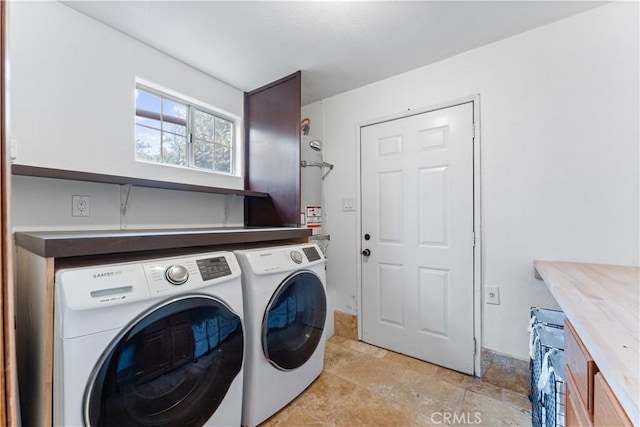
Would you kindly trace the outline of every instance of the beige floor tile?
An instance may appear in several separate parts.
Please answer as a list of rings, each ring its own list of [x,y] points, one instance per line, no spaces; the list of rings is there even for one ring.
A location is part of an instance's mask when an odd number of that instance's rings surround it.
[[[260,424],[260,427],[271,427],[282,426],[286,421],[290,413],[293,409],[291,405],[288,405],[266,420]]]
[[[530,414],[517,409],[507,403],[498,401],[489,397],[470,391],[466,391],[462,407],[461,414],[465,414],[473,420],[477,417],[481,420],[480,425],[487,426],[531,426],[531,418]]]
[[[516,408],[530,413],[532,409],[531,402],[528,396],[505,389],[503,389],[503,401],[510,404]]]
[[[412,425],[412,427],[423,427],[430,426],[432,425],[431,421],[429,417],[423,414],[418,413]]]
[[[308,389],[289,405],[289,407],[302,409],[308,412],[312,412],[320,419],[325,419],[333,412],[336,406],[342,405],[345,398],[352,395],[356,389],[356,384],[327,372],[323,372],[321,375]]]
[[[348,341],[353,341],[348,339],[341,336],[335,335],[334,335],[325,341],[328,343],[332,343],[341,345],[345,345],[343,344]]]
[[[404,405],[386,398],[374,391],[358,387],[355,392],[342,402],[328,418],[329,422],[338,427],[411,427],[416,416],[416,412]]]
[[[527,396],[494,386],[477,378],[443,368],[364,343],[339,337],[333,337],[326,342],[325,369],[318,379],[290,404],[260,426],[265,427],[410,427],[469,425],[500,426],[504,425],[527,426],[531,424],[531,407]]]
[[[477,381],[471,382],[462,386],[467,390],[478,393],[494,399],[500,401],[502,393],[502,389],[498,387],[488,383],[481,381],[479,378]]]
[[[386,350],[360,341],[346,340],[342,345],[362,353],[368,354],[378,358],[383,358],[389,352]]]
[[[445,368],[440,367],[437,374],[438,379],[440,379],[444,381],[464,388],[468,390],[488,396],[497,400],[502,400],[502,388],[496,386],[482,381],[482,379],[471,375],[467,375],[462,373]]]
[[[332,427],[336,425],[326,420],[319,419],[315,413],[305,411],[304,409],[295,407],[277,414],[259,426],[262,427],[300,427],[304,426],[315,427]]]
[[[334,411],[336,406],[340,406],[345,398],[354,392],[356,385],[332,374],[324,371],[304,392],[284,408],[262,424],[261,427],[289,426],[318,425],[332,425],[330,424],[316,424],[319,423],[324,423],[329,415]],[[302,419],[306,419],[305,423]]]
[[[438,426],[442,427],[457,426],[463,426],[467,427],[475,425],[481,425],[481,418],[476,418],[476,414],[464,413],[460,410],[455,412],[435,412],[430,415],[420,414],[415,419],[412,427],[417,427]]]
[[[465,392],[463,388],[453,385],[430,376],[407,370],[402,376],[399,383],[391,389],[387,395],[391,399],[405,405],[419,413],[426,415],[428,417],[435,413],[453,412],[459,410],[462,404]]]
[[[383,393],[389,390],[399,382],[404,371],[402,368],[394,364],[372,356],[367,354],[358,354],[337,371],[336,375],[357,385],[378,392]]]
[[[405,355],[389,351],[388,351],[383,359],[399,365],[404,368],[423,374],[433,376],[431,375],[436,375],[440,368],[436,365],[431,364]]]
[[[427,415],[418,413],[411,427],[421,427],[436,426],[447,427],[443,422],[438,414]]]
[[[326,342],[325,347],[324,372],[335,373],[347,363],[352,358],[360,353],[356,351],[338,344],[331,342]]]

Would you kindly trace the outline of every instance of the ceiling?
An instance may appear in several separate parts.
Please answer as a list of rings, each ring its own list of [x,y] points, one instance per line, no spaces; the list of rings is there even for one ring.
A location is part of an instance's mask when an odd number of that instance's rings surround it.
[[[441,60],[469,50],[599,6],[604,3],[591,1],[407,1],[173,1],[63,1],[66,5],[151,46],[179,60],[243,91],[249,91],[302,69],[302,101],[303,105]]]

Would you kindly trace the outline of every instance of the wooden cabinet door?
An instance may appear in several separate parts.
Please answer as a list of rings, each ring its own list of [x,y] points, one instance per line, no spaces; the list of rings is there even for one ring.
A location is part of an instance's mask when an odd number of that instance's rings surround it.
[[[566,365],[565,369],[566,375],[566,388],[565,395],[566,401],[565,412],[565,427],[571,427],[582,426],[591,427],[592,425],[586,408],[577,392],[575,381],[570,367]]]
[[[564,334],[565,352],[566,362],[572,372],[576,392],[582,401],[588,413],[593,416],[593,377],[597,369],[593,359],[578,336],[570,322],[566,319]]]
[[[599,426],[619,426],[624,427],[633,425],[600,372],[595,375],[594,386],[594,425]]]
[[[269,198],[245,197],[245,225],[250,226],[300,226],[300,126],[301,104],[301,72],[299,71],[290,76],[245,94],[245,190],[264,192],[269,194]]]

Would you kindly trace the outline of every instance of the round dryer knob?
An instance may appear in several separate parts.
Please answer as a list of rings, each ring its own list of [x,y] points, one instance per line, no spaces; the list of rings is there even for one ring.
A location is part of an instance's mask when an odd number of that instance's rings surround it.
[[[295,262],[295,263],[300,264],[303,260],[302,254],[298,251],[291,251],[290,254],[291,259]]]
[[[185,283],[188,279],[189,275],[188,270],[184,266],[178,265],[173,265],[166,269],[165,274],[166,279],[171,283],[175,285],[180,285]]]

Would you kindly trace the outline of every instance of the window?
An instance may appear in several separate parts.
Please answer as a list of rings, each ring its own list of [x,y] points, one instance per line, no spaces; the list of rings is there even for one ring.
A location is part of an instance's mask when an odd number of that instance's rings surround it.
[[[234,174],[234,155],[235,125],[234,121],[219,114],[151,89],[138,85],[136,89],[136,132],[135,139],[137,160],[161,163],[224,173]]]

